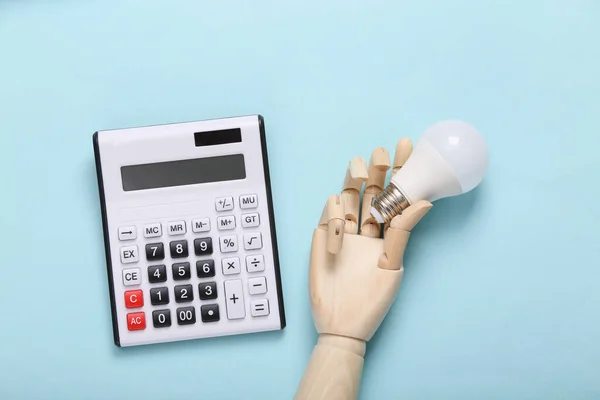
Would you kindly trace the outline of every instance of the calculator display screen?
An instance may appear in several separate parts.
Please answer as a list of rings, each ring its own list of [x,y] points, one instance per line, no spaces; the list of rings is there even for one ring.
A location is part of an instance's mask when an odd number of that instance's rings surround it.
[[[154,163],[125,166],[121,167],[122,185],[124,191],[131,191],[196,184],[243,179],[246,177],[246,172],[243,154],[228,155]]]

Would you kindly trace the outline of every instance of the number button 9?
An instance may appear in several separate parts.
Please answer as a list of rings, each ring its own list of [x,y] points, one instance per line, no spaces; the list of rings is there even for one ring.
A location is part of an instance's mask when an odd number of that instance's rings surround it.
[[[205,238],[199,238],[194,240],[195,255],[199,256],[212,254],[213,250],[212,245],[212,240],[209,236]]]

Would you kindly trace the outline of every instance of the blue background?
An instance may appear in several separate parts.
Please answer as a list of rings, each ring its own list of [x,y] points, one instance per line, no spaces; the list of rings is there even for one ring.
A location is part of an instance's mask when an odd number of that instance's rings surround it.
[[[146,1],[0,0],[0,148],[1,264],[0,397],[11,399],[123,399],[127,398],[292,399],[316,339],[308,302],[307,273],[311,234],[328,195],[339,190],[350,157],[368,157],[374,148],[385,145],[392,155],[397,140],[405,135],[415,141],[426,127],[444,118],[460,118],[475,125],[486,137],[493,157],[483,186],[468,195],[439,201],[414,232],[406,256],[406,275],[397,301],[368,349],[360,397],[366,399],[587,399],[600,397],[600,350],[598,234],[600,75],[600,2],[594,1],[315,1]],[[288,325],[283,332],[125,349],[113,345],[91,136],[94,130],[239,115],[261,112],[266,120]]]

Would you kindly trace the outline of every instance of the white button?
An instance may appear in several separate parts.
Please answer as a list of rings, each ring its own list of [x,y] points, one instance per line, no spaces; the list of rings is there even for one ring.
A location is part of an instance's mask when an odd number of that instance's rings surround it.
[[[259,226],[260,222],[259,214],[257,213],[253,213],[249,214],[244,214],[241,216],[242,222],[242,226],[245,228],[250,227],[254,227]]]
[[[210,231],[210,222],[209,218],[197,218],[199,219],[194,219],[192,222],[192,228],[193,232],[197,233],[200,232],[205,232]]]
[[[244,236],[244,248],[247,250],[258,249],[262,248],[262,238],[261,233],[253,233],[245,235]]]
[[[255,278],[252,278],[248,280],[249,293],[252,295],[258,294],[262,294],[267,292],[266,279],[265,277],[259,277]]]
[[[245,317],[245,307],[244,305],[242,281],[240,280],[226,280],[224,283],[227,314],[228,319],[239,319]]]
[[[128,246],[126,247],[121,247],[121,254],[120,252],[121,262],[124,264],[131,263],[135,263],[139,261],[139,257],[138,246]]]
[[[172,221],[174,222],[169,222],[168,227],[168,231],[169,235],[173,236],[178,235],[182,235],[186,233],[186,225],[185,221]]]
[[[218,217],[217,220],[217,226],[219,230],[229,230],[234,229],[236,225],[235,221],[235,217],[233,215],[229,215],[229,216]]]
[[[221,197],[216,199],[215,202],[215,206],[217,211],[222,211],[233,210],[234,206],[233,196],[228,196],[230,197]]]
[[[123,241],[136,239],[137,235],[137,230],[135,226],[127,226],[123,227],[118,228],[118,237],[120,241]]]
[[[251,303],[251,313],[252,317],[265,316],[269,314],[269,306],[268,299],[261,299],[257,300],[253,300]]]
[[[251,256],[247,256],[246,259],[246,268],[248,272],[257,272],[264,271],[265,267],[264,263],[264,259],[263,255],[253,255]]]
[[[158,237],[162,235],[162,227],[160,223],[156,223],[152,224],[149,224],[144,227],[144,237],[148,238],[153,237]]]
[[[221,252],[225,253],[232,252],[236,252],[238,249],[238,245],[237,236],[235,235],[230,235],[228,236],[223,236],[219,238],[220,244],[220,248]]]
[[[251,194],[247,195],[244,195],[240,196],[239,202],[240,204],[240,208],[245,209],[255,208],[258,206],[258,202],[257,195],[255,194]]]
[[[229,258],[226,258],[222,259],[222,270],[224,275],[227,275],[238,274],[241,272],[240,261],[238,257],[233,257]]]
[[[140,269],[138,268],[132,268],[130,269],[125,269],[122,271],[123,283],[124,286],[130,286],[139,285],[141,282],[141,276]]]

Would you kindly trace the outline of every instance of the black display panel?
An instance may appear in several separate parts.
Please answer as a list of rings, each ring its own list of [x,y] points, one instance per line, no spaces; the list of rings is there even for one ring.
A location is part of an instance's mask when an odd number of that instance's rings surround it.
[[[125,166],[121,167],[122,185],[124,191],[132,191],[197,184],[245,179],[246,175],[244,158],[243,154],[229,155],[154,163]]]
[[[233,128],[231,129],[216,130],[210,131],[198,132],[194,133],[195,143],[196,147],[218,145],[241,142],[241,128]]]

